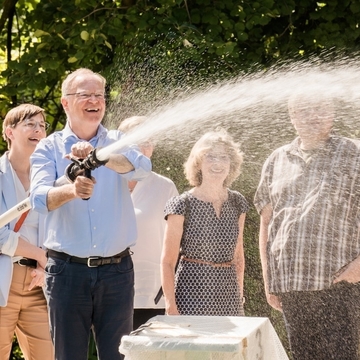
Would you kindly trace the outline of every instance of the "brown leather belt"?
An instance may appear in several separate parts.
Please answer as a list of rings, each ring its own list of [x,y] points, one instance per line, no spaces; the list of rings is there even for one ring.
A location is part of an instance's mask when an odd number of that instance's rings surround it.
[[[234,261],[220,263],[212,262],[199,259],[188,258],[183,255],[181,257],[182,260],[186,261],[200,264],[209,265],[217,268],[220,267],[220,268],[225,267],[230,267],[235,264],[232,262]]]
[[[90,267],[95,267],[112,264],[117,264],[121,262],[123,258],[132,254],[129,247],[122,252],[111,257],[99,257],[95,256],[87,258],[82,258],[74,256],[61,252],[56,251],[51,249],[47,250],[47,257],[51,257],[75,263],[84,264]]]

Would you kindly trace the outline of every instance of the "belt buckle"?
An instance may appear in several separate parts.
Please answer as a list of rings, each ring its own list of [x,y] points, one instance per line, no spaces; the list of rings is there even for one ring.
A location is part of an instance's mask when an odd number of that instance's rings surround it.
[[[89,257],[87,260],[87,266],[91,268],[92,267],[98,267],[98,265],[91,265],[91,260],[96,260],[100,258],[98,257]]]
[[[26,262],[27,258],[22,258],[20,259],[19,259],[17,263],[21,266],[24,267],[26,267],[26,265],[21,263],[22,260],[25,260]]]

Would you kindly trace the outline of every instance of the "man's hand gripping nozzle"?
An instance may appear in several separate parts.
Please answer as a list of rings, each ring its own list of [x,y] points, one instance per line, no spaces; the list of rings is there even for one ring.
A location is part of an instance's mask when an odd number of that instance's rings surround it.
[[[97,168],[106,164],[110,159],[103,160],[99,160],[96,155],[97,150],[95,147],[88,155],[85,159],[79,159],[71,158],[72,163],[65,168],[65,176],[72,184],[79,175],[84,176],[91,179],[91,171]]]

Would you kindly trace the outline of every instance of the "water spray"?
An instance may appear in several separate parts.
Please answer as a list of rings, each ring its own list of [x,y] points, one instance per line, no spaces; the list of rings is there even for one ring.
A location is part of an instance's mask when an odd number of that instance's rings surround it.
[[[271,124],[264,122],[264,118],[268,118],[283,129],[287,126],[292,130],[288,116],[286,105],[289,97],[295,93],[311,94],[316,99],[319,93],[341,101],[341,106],[337,111],[337,119],[345,123],[352,122],[357,130],[357,122],[360,112],[360,67],[357,62],[350,62],[346,60],[319,66],[311,62],[307,64],[296,64],[285,69],[276,68],[250,76],[237,78],[231,81],[218,84],[196,92],[187,94],[164,105],[154,109],[145,116],[149,119],[113,143],[102,148],[95,149],[84,159],[71,159],[72,163],[66,168],[65,175],[55,181],[54,186],[72,183],[79,175],[91,177],[91,171],[100,166],[105,165],[111,154],[133,144],[138,144],[151,138],[165,144],[172,144],[174,137],[185,143],[193,140],[208,127],[213,130],[215,123],[226,127],[235,123],[241,132],[242,141],[247,140],[248,144],[252,142],[263,150],[265,141],[262,139],[277,138],[281,132],[277,129],[274,133],[267,125],[265,133],[257,133],[260,141],[249,136],[261,130],[260,126]],[[0,226],[4,226],[9,220],[3,223],[3,213],[0,217]],[[117,119],[121,116],[114,110],[113,119]],[[14,218],[20,214],[16,209]],[[21,202],[15,208],[20,207]]]

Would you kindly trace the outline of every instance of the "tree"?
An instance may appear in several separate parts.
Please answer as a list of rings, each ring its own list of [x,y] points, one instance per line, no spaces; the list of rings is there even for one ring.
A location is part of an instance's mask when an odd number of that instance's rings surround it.
[[[171,68],[173,53],[182,53],[185,67],[191,62],[205,76],[216,69],[216,64],[220,63],[226,68],[222,71],[229,75],[271,65],[274,61],[309,55],[325,49],[357,49],[360,32],[358,24],[360,5],[357,0],[335,0],[319,3],[308,0],[286,0],[279,2],[268,0],[249,1],[175,0],[137,1],[101,0],[52,0],[45,2],[38,0],[1,0],[2,10],[0,21],[0,47],[4,60],[1,65],[1,96],[0,113],[3,117],[9,108],[23,102],[34,102],[46,109],[52,123],[52,130],[64,123],[64,116],[59,103],[59,84],[66,73],[79,67],[88,67],[105,74],[118,65],[119,58],[126,58],[127,65],[138,64],[143,60],[143,49],[147,48],[148,56],[154,55],[153,64],[157,66],[156,57],[162,57],[164,67]],[[155,46],[157,53],[150,53]]]

